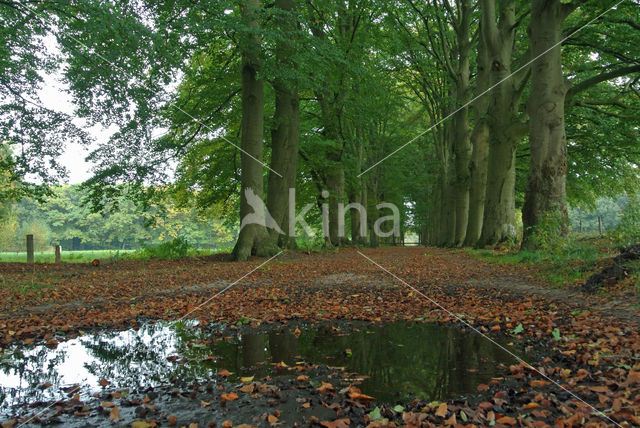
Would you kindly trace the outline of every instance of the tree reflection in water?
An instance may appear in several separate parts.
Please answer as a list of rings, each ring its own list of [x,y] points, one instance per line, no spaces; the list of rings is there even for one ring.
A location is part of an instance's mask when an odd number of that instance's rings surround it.
[[[173,383],[171,379],[214,381],[213,374],[224,368],[233,373],[232,381],[241,376],[275,376],[272,363],[281,362],[292,365],[301,360],[311,363],[345,367],[347,371],[368,377],[360,387],[365,393],[375,396],[379,401],[394,402],[415,397],[427,400],[440,400],[475,392],[477,385],[502,374],[496,365],[514,363],[513,358],[485,339],[475,334],[436,324],[401,322],[381,325],[362,324],[359,330],[347,327],[344,334],[328,325],[312,326],[295,324],[275,331],[257,332],[247,326],[228,340],[222,339],[222,325],[200,329],[189,323],[161,323],[144,325],[139,329],[85,336],[62,343],[54,351],[40,345],[31,349],[15,349],[0,360],[0,379],[2,406],[63,397],[60,387],[76,384],[83,385],[85,394],[100,389],[99,380],[104,378],[111,382],[110,388],[130,390]],[[297,338],[293,332],[297,325],[302,333]],[[49,382],[51,387],[43,390],[38,387]]]

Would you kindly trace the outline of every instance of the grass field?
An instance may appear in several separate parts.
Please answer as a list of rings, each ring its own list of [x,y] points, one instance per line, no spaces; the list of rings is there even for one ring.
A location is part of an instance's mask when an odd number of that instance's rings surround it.
[[[84,250],[80,251],[62,251],[62,262],[89,262],[95,259],[100,259],[113,257],[117,254],[122,255],[135,252],[135,250],[122,250],[118,251],[114,250]],[[0,262],[27,262],[27,257],[26,252],[4,252],[0,254]],[[53,263],[55,260],[55,255],[53,251],[39,251],[35,253],[35,263]]]
[[[83,263],[90,262],[95,259],[117,258],[122,259],[147,260],[153,257],[141,250],[92,250],[66,251],[62,250],[62,261],[70,263]],[[26,252],[0,252],[0,262],[19,262],[26,263],[27,259]],[[35,263],[54,263],[56,254],[52,251],[39,251],[35,252]],[[194,249],[187,255],[194,256],[203,256],[223,252],[229,252],[232,248],[222,248],[218,249]]]

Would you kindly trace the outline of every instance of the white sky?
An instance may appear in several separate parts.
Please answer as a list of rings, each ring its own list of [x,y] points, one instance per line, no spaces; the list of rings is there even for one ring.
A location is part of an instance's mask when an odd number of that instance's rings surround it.
[[[117,129],[115,126],[106,129],[98,125],[85,129],[86,121],[79,118],[74,118],[74,124],[83,128],[87,131],[95,142],[89,147],[85,147],[79,144],[69,143],[65,145],[65,152],[59,160],[61,164],[65,166],[69,172],[68,181],[71,184],[79,183],[91,177],[91,171],[92,165],[84,161],[92,149],[94,149],[101,143],[106,142],[109,138]],[[43,75],[44,81],[42,89],[39,92],[40,102],[46,107],[50,109],[68,114],[74,116],[74,108],[71,96],[65,92],[65,86],[61,79],[61,75]]]

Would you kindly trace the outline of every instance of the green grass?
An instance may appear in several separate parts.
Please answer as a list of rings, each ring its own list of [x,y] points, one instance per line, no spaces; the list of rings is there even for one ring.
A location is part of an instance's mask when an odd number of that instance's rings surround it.
[[[113,250],[92,250],[70,251],[65,251],[63,250],[61,255],[63,262],[78,262],[82,263],[86,262],[90,262],[95,259],[101,259],[113,257],[118,253],[121,254],[133,253],[135,250],[121,250],[117,251]],[[4,252],[0,254],[0,262],[27,262],[27,257],[26,252]],[[35,253],[35,263],[55,263],[55,253],[52,251],[39,251]]]
[[[505,264],[524,264],[535,268],[540,272],[543,279],[555,286],[559,286],[576,283],[584,280],[591,274],[600,270],[598,263],[602,259],[610,257],[614,254],[612,246],[604,239],[584,239],[571,239],[551,250],[508,252],[507,253],[484,249],[465,249],[464,251],[490,263]]]
[[[92,250],[66,251],[62,250],[62,261],[69,263],[88,263],[95,259],[111,259],[128,260],[147,261],[151,259],[167,259],[180,258],[168,256],[163,258],[163,255],[143,250]],[[215,249],[190,249],[185,256],[190,257],[206,256],[214,254],[230,252],[233,248],[219,248]],[[26,252],[0,252],[0,262],[17,262],[26,263],[27,259]],[[35,263],[55,263],[55,253],[52,251],[39,251],[35,253]]]

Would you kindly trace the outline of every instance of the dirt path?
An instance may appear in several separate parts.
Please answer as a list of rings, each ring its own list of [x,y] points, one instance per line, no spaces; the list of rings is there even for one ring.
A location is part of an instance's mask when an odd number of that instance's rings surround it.
[[[0,346],[27,345],[43,338],[51,348],[61,341],[94,329],[138,327],[141,320],[174,320],[186,317],[201,320],[204,325],[212,322],[266,324],[290,320],[334,322],[338,320],[436,322],[460,325],[460,318],[487,337],[516,342],[543,350],[528,364],[510,366],[508,375],[477,387],[485,401],[472,408],[454,401],[445,406],[416,402],[403,415],[388,413],[388,417],[413,428],[425,420],[435,425],[455,425],[457,420],[471,419],[477,426],[577,426],[590,423],[594,426],[611,426],[613,421],[640,424],[640,386],[638,310],[630,304],[548,287],[538,281],[534,272],[520,267],[487,264],[461,252],[420,248],[386,248],[361,250],[347,249],[331,254],[288,253],[262,267],[263,258],[241,263],[224,262],[219,259],[140,263],[124,262],[95,268],[87,265],[35,266],[0,264],[4,284],[0,289]],[[355,425],[368,425],[364,410],[360,408]],[[368,258],[408,283],[410,287],[396,280]],[[594,409],[605,411],[610,419],[604,420],[594,414]],[[349,393],[339,407],[354,406]],[[225,293],[216,294],[233,284]]]
[[[539,296],[552,301],[576,306],[583,310],[596,310],[604,316],[627,322],[632,322],[640,325],[640,306],[634,301],[624,301],[617,299],[609,299],[589,293],[585,293],[577,287],[566,289],[551,286],[537,279],[534,274],[519,267],[508,267],[487,265],[489,275],[480,275],[466,281],[461,285],[482,289],[491,289],[497,291],[499,295],[503,293],[510,296]],[[440,258],[446,263],[461,263],[468,266],[479,263],[476,258],[461,253],[438,249],[429,249],[429,252]],[[453,284],[454,288],[460,284]]]
[[[43,332],[42,325],[88,327],[126,324],[140,316],[167,319],[186,312],[227,287],[264,261],[259,259],[244,263],[226,262],[217,257],[209,260],[161,261],[143,263],[127,262],[97,267],[73,264],[28,266],[21,264],[0,264],[5,285],[1,290],[0,299],[4,304],[0,319],[8,322],[3,328],[15,331],[10,324],[27,324],[20,330],[27,336]],[[568,311],[585,310],[596,312],[602,317],[640,324],[640,310],[632,303],[585,294],[573,289],[553,288],[536,279],[535,273],[520,267],[489,264],[460,251],[414,248],[365,249],[363,253],[413,286],[455,297],[464,294],[477,294],[495,302],[505,298],[514,301],[523,298],[536,298],[541,305],[560,304]],[[246,290],[245,299],[252,300],[289,302],[278,310],[278,314],[287,319],[301,315],[312,316],[310,312],[296,310],[310,295],[336,289],[353,296],[364,289],[368,295],[382,289],[383,294],[394,288],[408,294],[411,290],[352,249],[345,249],[336,254],[308,254],[301,252],[287,253],[256,271],[235,285],[233,291]],[[5,338],[10,341],[21,336],[5,332]],[[273,297],[259,297],[266,290],[272,290]],[[416,296],[415,305],[430,305]],[[348,298],[343,304],[356,304]]]

